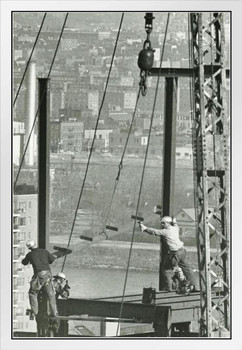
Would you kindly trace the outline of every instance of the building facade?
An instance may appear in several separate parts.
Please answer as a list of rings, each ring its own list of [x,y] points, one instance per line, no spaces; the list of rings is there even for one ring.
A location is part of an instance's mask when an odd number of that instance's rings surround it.
[[[191,237],[195,237],[196,229],[195,213],[195,209],[193,208],[184,208],[177,212],[176,214],[176,218],[180,228],[180,234],[183,236]]]
[[[103,140],[104,142],[104,148],[108,148],[109,146],[109,135],[114,131],[111,129],[97,129],[96,132],[96,140]],[[93,129],[85,130],[84,135],[85,140],[91,140],[93,139],[95,130]]]
[[[13,259],[12,272],[13,270],[12,287],[12,302],[13,308],[12,312],[13,320],[13,332],[17,331],[36,332],[36,324],[35,320],[30,320],[29,316],[26,314],[26,310],[30,308],[28,295],[29,283],[33,274],[32,266],[26,266],[22,265],[21,261],[28,251],[26,247],[26,241],[30,239],[36,242],[37,240],[37,193],[33,190],[35,193],[23,194],[18,194],[14,196],[13,201],[14,206],[13,211],[14,212],[13,219],[13,232],[12,243],[13,251],[12,255]]]
[[[20,163],[21,157],[23,153],[24,145],[24,138],[25,132],[24,123],[15,121],[13,123],[13,162],[15,165],[19,165]]]
[[[84,125],[82,122],[69,121],[67,122],[62,122],[61,124],[60,137],[61,146],[61,150],[65,152],[81,152],[82,150],[83,135]]]

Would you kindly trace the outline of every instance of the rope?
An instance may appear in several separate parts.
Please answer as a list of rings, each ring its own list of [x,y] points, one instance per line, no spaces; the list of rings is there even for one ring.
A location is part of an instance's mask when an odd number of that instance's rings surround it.
[[[36,38],[30,55],[26,65],[25,70],[22,77],[19,87],[17,92],[13,103],[13,108],[15,104],[21,89],[23,82],[29,66],[32,56],[38,40],[40,34],[46,17],[47,13],[45,13],[43,18]]]
[[[16,188],[17,183],[20,173],[24,160],[27,150],[33,130],[34,129],[38,114],[39,114],[40,105],[41,105],[43,99],[44,93],[43,93],[36,113],[35,116],[28,138],[23,154],[15,180],[14,185],[14,191]],[[57,45],[52,61],[47,78],[48,79],[49,79],[53,66],[56,56],[59,46],[62,36],[67,19],[68,15],[68,13],[67,13],[64,21],[62,29],[60,35]],[[46,87],[47,89],[47,86]]]
[[[114,59],[117,46],[121,29],[124,15],[124,13],[122,13],[121,19],[118,32],[114,49],[108,74],[104,92],[103,96],[98,115],[96,123],[95,128],[94,134],[92,142],[88,159],[86,168],[82,185],[77,205],[75,212],[70,234],[67,246],[69,247],[73,233],[74,228],[77,215],[78,211],[86,180],[90,162],[94,146],[99,121],[101,113],[105,98],[110,77]],[[61,272],[62,271],[63,271],[67,256],[65,256],[64,259]]]
[[[137,218],[139,207],[141,195],[143,184],[146,165],[151,135],[151,131],[154,117],[154,113],[155,109],[159,83],[160,77],[160,75],[158,75],[156,87],[154,100],[149,130],[147,144],[144,160],[143,168],[142,173],[138,198],[138,202],[137,202],[135,218],[133,227],[133,231],[131,239],[131,243],[129,253],[128,262],[126,272],[122,298],[120,311],[118,324],[116,333],[116,337],[117,337],[119,329],[121,316],[122,316],[122,312],[123,308],[124,298],[126,287],[130,263],[133,244],[134,240],[134,236]],[[162,61],[163,61],[164,52],[167,33],[169,21],[170,13],[168,13],[166,26],[163,44],[160,63],[159,69],[161,70]]]
[[[120,162],[118,166],[118,172],[116,177],[112,194],[110,203],[108,207],[107,214],[105,222],[105,225],[107,222],[109,217],[109,213],[113,202],[114,197],[118,184],[122,169],[123,169],[123,161],[127,147],[129,139],[132,129],[134,122],[135,117],[139,99],[141,90],[141,88],[140,86],[137,97],[133,114],[132,119],[130,125],[129,131],[127,136],[125,144],[121,158]]]

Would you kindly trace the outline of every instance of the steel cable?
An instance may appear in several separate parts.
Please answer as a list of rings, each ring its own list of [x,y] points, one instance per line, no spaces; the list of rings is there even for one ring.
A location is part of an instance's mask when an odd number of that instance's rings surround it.
[[[108,85],[111,73],[115,55],[119,38],[123,20],[124,14],[123,12],[122,14],[118,32],[116,40],[112,57],[110,65],[106,83],[104,91],[103,96],[99,110],[99,111],[96,123],[92,142],[85,172],[82,185],[77,204],[72,225],[71,230],[69,237],[67,246],[69,247],[73,233],[74,228],[77,215],[84,188],[88,172],[90,162],[93,150],[97,132],[99,120],[101,115],[102,108],[104,103]],[[62,271],[63,271],[67,256],[65,256],[64,259],[61,272]]]
[[[19,167],[15,180],[14,185],[14,190],[16,189],[17,183],[20,173],[24,160],[28,147],[30,141],[35,125],[39,112],[42,101],[43,99],[44,93],[43,91],[40,101],[32,126],[26,143]],[[67,13],[64,21],[60,35],[58,41],[54,54],[49,70],[49,72],[47,78],[48,79],[49,79],[53,66],[57,53],[62,36],[64,30],[68,15],[68,13]],[[46,87],[45,90],[47,87],[46,85]]]
[[[149,147],[153,122],[155,108],[158,91],[160,76],[158,74],[153,106],[152,111],[149,130],[147,144],[144,160],[142,173],[141,178],[140,186],[137,203],[135,217],[133,228],[129,253],[124,285],[120,310],[118,326],[117,325],[116,338],[118,335],[120,323],[120,322],[122,315],[124,300],[125,293],[127,282],[129,268],[130,264],[132,249],[133,248],[134,236],[136,225],[139,207],[144,178],[145,171],[148,154]],[[164,52],[169,21],[170,13],[168,13],[166,26],[161,56],[159,69],[161,69],[162,64],[163,60]]]
[[[32,57],[34,50],[37,44],[38,40],[40,34],[46,17],[47,13],[45,13],[40,26],[38,33],[36,38],[31,52],[25,68],[20,84],[15,97],[14,99],[13,106],[14,107],[19,94],[24,80],[26,74]]]
[[[120,175],[123,168],[123,161],[127,147],[129,139],[132,129],[134,122],[135,117],[141,90],[141,88],[140,86],[137,97],[133,114],[128,133],[124,147],[120,162],[118,168],[118,172],[116,177],[112,194],[110,202],[108,208],[106,217],[105,224],[107,223],[112,205],[114,197],[118,184]]]

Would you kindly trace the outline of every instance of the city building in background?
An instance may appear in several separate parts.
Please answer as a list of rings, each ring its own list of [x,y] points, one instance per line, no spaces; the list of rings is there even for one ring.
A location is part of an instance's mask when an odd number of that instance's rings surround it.
[[[28,295],[29,283],[33,274],[32,268],[31,264],[26,267],[22,265],[21,261],[28,251],[26,244],[26,240],[33,240],[37,243],[37,193],[34,187],[35,186],[21,185],[16,189],[13,199],[13,268],[13,277],[12,281],[13,289],[13,327],[14,331],[36,332],[36,322],[30,319],[29,315],[26,314],[26,310],[30,308]]]

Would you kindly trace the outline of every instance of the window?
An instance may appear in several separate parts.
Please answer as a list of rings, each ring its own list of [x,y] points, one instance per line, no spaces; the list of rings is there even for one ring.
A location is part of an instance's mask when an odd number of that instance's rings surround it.
[[[14,217],[14,218],[13,222],[15,227],[13,228],[17,228],[17,227],[19,224],[19,217]]]
[[[26,218],[24,217],[22,218],[20,218],[19,221],[19,225],[22,226],[26,225]]]
[[[19,257],[17,249],[15,247],[14,252],[14,257],[13,255],[14,260],[18,260],[18,255]]]
[[[19,210],[24,212],[26,210],[27,204],[26,202],[19,202]]]
[[[24,297],[24,293],[22,292],[20,293],[18,293],[18,300],[17,298],[18,302],[22,302],[26,299]]]
[[[13,280],[13,287],[15,290],[18,286],[18,279],[15,277]]]
[[[31,222],[31,217],[29,215],[28,219],[28,223],[30,226]]]
[[[18,236],[18,240],[21,241],[25,241],[26,239],[26,233],[24,232],[19,232]]]
[[[19,240],[17,236],[17,233],[14,233],[13,239],[14,237],[13,242],[14,246],[15,245],[19,244]]]
[[[18,256],[24,255],[25,253],[25,247],[19,247],[18,250]]]
[[[17,278],[17,285],[20,286],[24,286],[25,284],[25,278],[23,277],[19,277],[21,278]]]
[[[32,203],[33,202],[29,201],[29,209],[31,209]]]
[[[122,138],[120,138],[119,140],[120,144],[122,142]]]
[[[18,322],[16,323],[17,327],[15,328],[22,329],[23,329],[23,324],[24,326],[23,322]]]
[[[15,292],[13,295],[13,301],[15,305],[18,301],[18,294]]]
[[[17,267],[17,263],[13,263],[13,274],[16,275],[18,271]]]
[[[99,139],[102,139],[102,135],[99,135]]]
[[[178,156],[181,156],[181,153],[180,152],[176,152],[177,157]]]
[[[15,311],[15,316],[23,316],[24,314],[24,308],[16,308]]]

